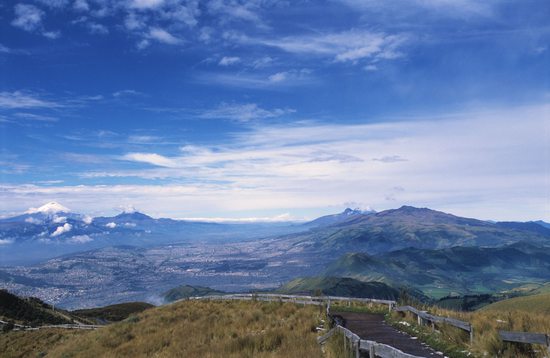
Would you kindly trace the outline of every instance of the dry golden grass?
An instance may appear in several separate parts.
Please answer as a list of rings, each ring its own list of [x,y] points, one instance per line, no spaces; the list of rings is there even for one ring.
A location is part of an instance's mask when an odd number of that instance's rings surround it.
[[[550,334],[550,313],[544,308],[549,304],[545,301],[549,296],[539,295],[538,300],[526,297],[526,301],[511,302],[492,305],[491,309],[484,309],[473,312],[459,312],[431,306],[420,308],[434,315],[456,318],[471,323],[474,329],[474,342],[470,345],[469,336],[458,329],[445,325],[438,327],[439,332],[451,345],[464,347],[477,356],[500,357],[546,357],[545,347],[535,345],[506,343],[501,341],[498,336],[499,330]],[[407,315],[408,321],[412,323],[417,322],[411,315]]]
[[[41,357],[45,356],[48,351],[61,344],[71,339],[84,334],[88,334],[90,331],[59,329],[45,329],[36,331],[14,331],[6,333],[0,333],[0,357],[5,358]]]
[[[299,306],[290,303],[237,301],[184,301],[171,305],[145,311],[122,322],[114,324],[96,331],[74,337],[48,351],[47,357],[225,357],[287,357],[291,358],[318,357],[323,355],[316,341],[317,334],[314,329],[322,317],[317,306]]]

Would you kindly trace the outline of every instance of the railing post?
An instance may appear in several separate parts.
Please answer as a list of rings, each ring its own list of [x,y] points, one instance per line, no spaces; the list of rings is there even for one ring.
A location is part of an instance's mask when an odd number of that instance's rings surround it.
[[[375,358],[375,344],[373,343],[371,343],[369,347],[369,357],[371,358]]]
[[[356,342],[355,349],[355,356],[356,358],[360,358],[360,340],[359,338]]]
[[[472,325],[470,323],[470,333],[469,331],[470,339],[470,345],[474,344],[473,343],[474,337],[474,330]]]

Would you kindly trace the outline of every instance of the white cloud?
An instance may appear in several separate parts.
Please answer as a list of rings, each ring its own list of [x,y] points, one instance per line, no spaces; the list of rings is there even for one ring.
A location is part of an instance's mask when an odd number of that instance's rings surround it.
[[[31,32],[38,29],[42,27],[42,20],[45,14],[44,11],[33,5],[23,4],[16,4],[14,8],[15,18],[11,24],[24,30]]]
[[[165,1],[163,0],[134,0],[131,2],[131,6],[138,9],[148,9],[155,8],[159,7],[163,5]]]
[[[72,225],[68,223],[66,223],[62,226],[58,226],[54,232],[49,236],[53,237],[56,237],[66,233],[72,230]]]
[[[268,77],[268,78],[270,82],[274,82],[276,83],[285,81],[288,77],[288,72],[278,72]]]
[[[161,28],[155,27],[150,28],[150,29],[147,37],[155,40],[162,43],[169,44],[173,45],[181,43],[181,39],[178,38],[174,36],[165,30]]]
[[[391,122],[360,124],[331,124],[299,123],[282,126],[267,125],[254,127],[214,146],[185,146],[178,155],[159,158],[171,166],[159,166],[148,169],[140,167],[123,171],[110,171],[108,167],[99,169],[106,175],[145,178],[172,178],[155,185],[80,185],[74,186],[0,185],[0,200],[26,206],[40,199],[53,197],[70,202],[89,211],[103,211],[129,201],[158,217],[269,217],[282,211],[297,215],[321,208],[333,208],[334,203],[355,202],[368,203],[379,211],[405,204],[435,208],[460,215],[485,219],[516,220],[550,219],[547,204],[548,173],[544,165],[548,146],[547,117],[550,106],[545,104],[531,107],[503,108],[495,110],[397,119]]]
[[[86,235],[76,235],[71,237],[66,241],[69,243],[81,244],[86,243],[93,241],[93,240],[90,236]]]
[[[150,164],[157,166],[164,167],[172,168],[177,166],[177,163],[173,160],[158,154],[152,153],[129,153],[121,157],[122,160],[132,161]]]
[[[273,39],[255,39],[247,37],[237,37],[236,40],[242,42],[252,44],[259,44],[267,46],[275,47],[287,52],[303,55],[323,56],[332,58],[335,62],[355,62],[364,59],[394,59],[402,56],[400,50],[410,39],[408,35],[402,34],[388,34],[381,32],[372,32],[364,30],[351,30],[344,32],[291,36]]]
[[[73,8],[77,11],[81,11],[84,12],[90,10],[88,2],[85,0],[75,0],[73,4]]]
[[[225,22],[231,20],[245,21],[254,23],[260,27],[265,28],[266,26],[257,12],[258,10],[254,1],[242,1],[244,2],[236,1],[212,0],[207,3],[207,7],[209,12],[220,16],[220,21]]]
[[[146,24],[144,19],[138,15],[132,12],[125,18],[124,23],[126,29],[132,31],[144,28]]]
[[[60,37],[61,36],[61,32],[59,31],[45,31],[41,34],[44,36],[50,39],[56,39]]]
[[[305,221],[305,218],[298,218],[294,217],[288,213],[282,214],[270,217],[249,217],[237,218],[215,217],[193,217],[177,218],[180,220],[204,222],[225,223],[265,223],[297,221]]]
[[[33,94],[19,91],[9,92],[3,91],[5,92],[0,92],[0,108],[14,109],[21,108],[59,108],[63,106],[58,103],[47,100],[42,99]]]
[[[90,225],[93,221],[93,217],[92,217],[88,215],[84,215],[86,216],[82,217],[82,221],[87,225]]]
[[[13,243],[15,241],[12,239],[0,239],[0,246],[3,245],[8,245]]]
[[[51,8],[56,8],[58,9],[66,7],[69,3],[69,0],[37,0],[38,2]]]
[[[290,70],[272,74],[268,76],[256,74],[239,73],[235,74],[219,73],[198,73],[196,76],[196,81],[200,83],[216,84],[233,87],[252,88],[287,87],[309,85],[318,83],[317,79],[312,76],[312,71],[308,69],[302,69],[298,70]]]
[[[29,217],[25,219],[25,222],[28,223],[38,225],[38,224],[42,224],[42,221],[38,219],[31,217]]]
[[[219,119],[227,119],[242,122],[279,117],[296,112],[292,109],[285,109],[277,108],[269,110],[261,108],[256,103],[240,104],[230,104],[222,103],[221,105],[214,109],[203,112],[199,117],[208,119],[212,118]]]
[[[67,217],[59,216],[54,216],[53,220],[52,221],[53,223],[60,224],[65,223],[67,221]]]
[[[239,57],[229,57],[225,56],[219,61],[219,65],[222,66],[230,66],[238,63],[241,61]]]
[[[490,16],[494,14],[494,7],[500,1],[454,0],[395,0],[390,2],[375,0],[339,0],[355,9],[377,13],[380,12],[390,12],[395,16],[403,13],[413,16],[421,13],[424,17],[433,14],[439,16],[452,17],[450,18],[458,17],[462,18],[476,16]]]
[[[95,34],[105,35],[109,33],[109,32],[108,28],[104,25],[98,23],[92,22],[88,22],[87,25],[86,25],[90,33]]]
[[[17,112],[19,113],[14,113],[13,116],[26,120],[40,121],[45,122],[57,122],[59,118],[56,118],[49,116],[38,114],[23,112]]]
[[[108,228],[113,229],[117,227],[117,224],[113,222],[111,222],[105,225]]]
[[[13,52],[13,50],[1,44],[0,45],[0,53],[6,53],[8,54]]]

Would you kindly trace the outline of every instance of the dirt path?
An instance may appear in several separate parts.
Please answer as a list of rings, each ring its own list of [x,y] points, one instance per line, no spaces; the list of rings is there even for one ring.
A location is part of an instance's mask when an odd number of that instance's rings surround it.
[[[343,325],[363,339],[374,341],[392,346],[406,353],[422,357],[443,357],[421,342],[405,333],[401,332],[389,325],[384,320],[384,316],[380,314],[359,313],[345,312],[336,312],[331,312],[333,317],[340,316],[343,320]]]

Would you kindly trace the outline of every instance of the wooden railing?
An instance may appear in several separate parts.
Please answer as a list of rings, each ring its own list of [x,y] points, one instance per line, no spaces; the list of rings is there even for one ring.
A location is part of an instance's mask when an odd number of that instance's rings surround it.
[[[419,310],[411,306],[403,306],[397,307],[394,310],[398,312],[410,312],[415,315],[416,315],[419,325],[422,325],[426,322],[430,322],[433,328],[435,324],[444,323],[455,327],[463,330],[469,332],[470,338],[470,343],[474,342],[473,341],[473,329],[472,325],[468,322],[463,321],[447,317],[436,316],[429,314],[425,311]]]
[[[389,312],[396,306],[396,301],[379,299],[365,298],[359,298],[335,296],[313,296],[297,295],[275,294],[251,294],[243,293],[241,294],[215,295],[195,297],[190,297],[189,300],[248,300],[267,301],[288,302],[292,302],[301,304],[320,305],[327,303],[329,306],[331,301],[369,303],[388,305]]]
[[[506,331],[500,330],[499,335],[500,339],[506,342],[520,343],[535,344],[546,346],[548,352],[550,355],[550,336],[546,334],[539,333],[519,332]]]
[[[340,325],[337,325],[326,334],[318,338],[318,343],[323,344],[332,336],[337,332],[340,332],[344,338],[344,350],[347,351],[349,350],[353,352],[356,358],[362,357],[360,351],[368,352],[370,358],[378,357],[385,358],[423,358],[421,357],[406,353],[392,346],[368,340],[364,340],[350,330]]]
[[[11,323],[13,326],[13,330],[23,330],[27,331],[43,329],[52,328],[71,329],[75,329],[92,330],[97,329],[103,327],[102,325],[96,325],[74,324],[69,324],[49,325],[33,326]],[[10,325],[10,323],[5,321],[0,320],[0,325]]]

